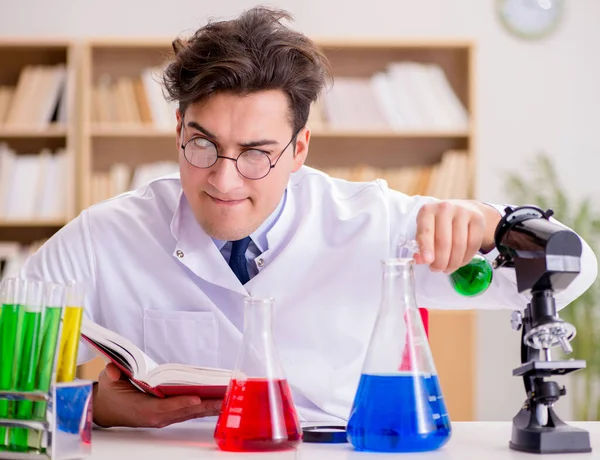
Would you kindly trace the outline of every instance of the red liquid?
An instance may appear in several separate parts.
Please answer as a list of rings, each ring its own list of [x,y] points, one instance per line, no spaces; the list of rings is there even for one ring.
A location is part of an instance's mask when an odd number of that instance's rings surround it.
[[[286,380],[248,379],[244,381],[238,381],[234,379],[230,383],[216,427],[214,437],[219,448],[225,451],[243,452],[248,451],[266,451],[294,449],[302,440],[300,427],[288,384]]]

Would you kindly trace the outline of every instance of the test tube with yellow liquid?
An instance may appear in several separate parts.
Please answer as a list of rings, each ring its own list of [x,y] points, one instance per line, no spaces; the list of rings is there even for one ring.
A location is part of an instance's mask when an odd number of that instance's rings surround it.
[[[75,379],[80,332],[83,314],[85,295],[84,285],[80,282],[76,281],[70,281],[66,287],[66,298],[65,305],[57,366],[57,382],[70,382]]]

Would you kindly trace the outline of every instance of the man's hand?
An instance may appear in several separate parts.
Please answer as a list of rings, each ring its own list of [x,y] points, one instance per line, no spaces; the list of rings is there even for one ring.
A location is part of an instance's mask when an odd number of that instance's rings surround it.
[[[425,204],[420,210],[417,216],[417,223],[416,240],[420,248],[420,253],[415,256],[416,263],[429,264],[432,271],[442,271],[447,274],[467,264],[479,250],[485,253],[494,248],[494,233],[501,216],[495,208],[480,202],[463,200],[449,200]]]
[[[143,393],[122,377],[120,370],[114,364],[109,363],[100,375],[98,383],[94,386],[93,401],[93,418],[95,423],[103,427],[121,426],[136,427],[149,427],[160,428],[175,423],[195,418],[218,415],[220,411],[222,399],[211,399],[202,401],[196,396],[176,396],[162,399]]]

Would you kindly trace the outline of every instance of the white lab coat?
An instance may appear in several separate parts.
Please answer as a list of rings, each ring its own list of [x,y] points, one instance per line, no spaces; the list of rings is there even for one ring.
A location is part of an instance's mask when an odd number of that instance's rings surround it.
[[[381,260],[395,254],[394,245],[397,234],[414,236],[417,211],[432,198],[410,197],[387,188],[386,182],[352,183],[332,178],[305,166],[290,178],[286,205],[278,221],[268,234],[269,249],[256,260],[259,274],[242,286],[209,236],[197,224],[185,198],[177,175],[155,180],[145,187],[91,206],[53,236],[28,262],[22,276],[41,277],[62,283],[74,277],[87,283],[86,316],[128,338],[159,363],[178,362],[194,365],[233,368],[243,332],[243,298],[249,294],[275,298],[274,339],[301,418],[310,421],[348,418],[379,303],[381,284]],[[496,308],[524,308],[527,299],[517,291],[510,268],[496,271],[491,289],[478,298],[465,298],[454,292],[444,274],[430,272],[426,267],[418,266],[415,273],[419,306],[446,309]],[[555,296],[560,308],[584,292],[596,278],[596,257],[585,243],[581,274],[568,290]],[[89,348],[81,346],[80,363],[90,358]]]

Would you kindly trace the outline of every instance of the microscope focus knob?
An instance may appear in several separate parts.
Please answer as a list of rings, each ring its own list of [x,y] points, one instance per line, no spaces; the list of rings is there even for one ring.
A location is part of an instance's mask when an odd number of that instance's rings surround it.
[[[521,311],[517,310],[516,310],[511,313],[511,326],[513,330],[518,331],[522,327],[523,321],[523,315]]]

